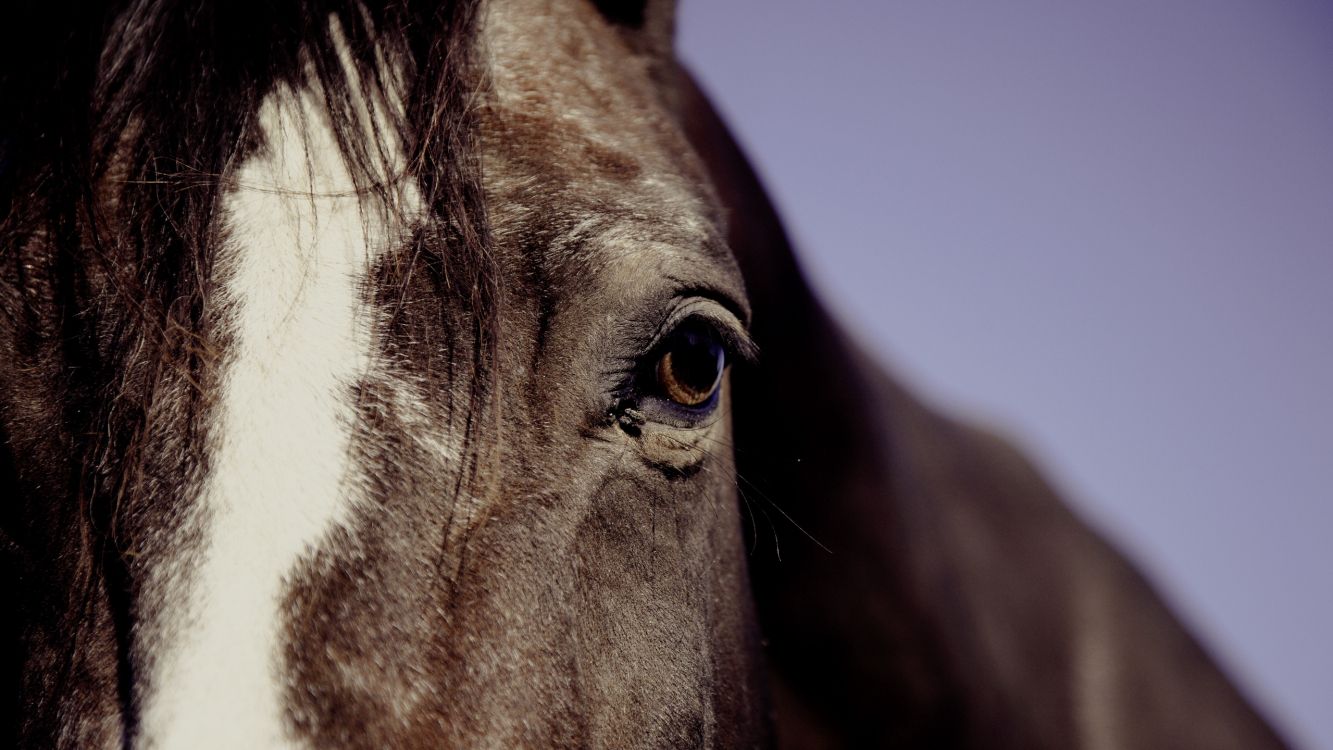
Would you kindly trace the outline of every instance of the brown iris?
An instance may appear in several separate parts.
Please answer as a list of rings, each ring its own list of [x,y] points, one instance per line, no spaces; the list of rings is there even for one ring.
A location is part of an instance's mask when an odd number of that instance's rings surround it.
[[[714,336],[700,330],[690,330],[678,333],[657,361],[657,379],[665,396],[682,407],[696,408],[703,406],[712,399],[718,387],[725,364],[724,350]]]

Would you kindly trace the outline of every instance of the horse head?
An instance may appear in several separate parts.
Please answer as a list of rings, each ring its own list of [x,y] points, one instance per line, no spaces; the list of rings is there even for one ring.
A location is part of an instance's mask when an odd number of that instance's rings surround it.
[[[0,251],[0,402],[3,571],[14,593],[5,674],[15,688],[9,731],[24,745],[62,747],[728,747],[858,741],[1060,747],[1124,738],[1194,737],[1183,715],[1225,715],[1224,741],[1267,742],[1271,736],[1137,576],[1078,523],[1017,454],[991,435],[934,414],[898,387],[843,334],[807,288],[768,201],[725,128],[671,53],[671,3],[540,0],[330,3],[124,2],[93,10],[24,4],[6,33],[2,170],[6,209]]]

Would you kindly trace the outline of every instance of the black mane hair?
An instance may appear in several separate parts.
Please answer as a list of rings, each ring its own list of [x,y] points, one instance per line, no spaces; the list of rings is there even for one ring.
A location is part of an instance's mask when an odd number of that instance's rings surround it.
[[[477,3],[470,1],[365,3],[341,0],[282,2],[247,1],[145,0],[97,5],[31,0],[21,3],[5,27],[0,75],[0,187],[7,247],[43,231],[64,246],[92,247],[129,238],[107,236],[107,217],[93,190],[115,190],[118,213],[137,228],[142,278],[176,277],[177,266],[206,262],[218,194],[230,167],[254,145],[254,120],[263,97],[278,86],[314,83],[324,92],[329,118],[352,173],[372,183],[373,153],[358,135],[356,95],[374,100],[390,90],[377,63],[378,54],[403,68],[405,111],[390,113],[427,206],[448,224],[453,239],[469,254],[485,252],[486,232],[471,140],[470,103],[479,81],[471,50]],[[360,80],[349,80],[340,58],[335,19]]]
[[[282,85],[320,91],[348,168],[363,189],[390,192],[376,180],[383,153],[365,138],[357,101],[402,101],[386,112],[427,210],[427,231],[415,231],[409,261],[446,304],[436,327],[454,373],[472,373],[463,418],[468,446],[488,397],[498,291],[478,173],[472,113],[482,77],[473,50],[478,13],[476,0],[358,2],[354,0],[130,0],[102,3],[19,0],[0,23],[0,318],[13,333],[16,361],[45,362],[61,396],[61,432],[73,457],[44,467],[0,467],[0,559],[18,577],[58,579],[77,592],[71,600],[25,602],[26,617],[76,640],[97,587],[106,585],[123,629],[133,564],[117,531],[143,509],[121,508],[123,498],[150,495],[171,499],[173,488],[146,487],[154,473],[144,465],[145,443],[165,440],[179,472],[197,477],[204,471],[204,427],[187,417],[208,407],[218,344],[226,338],[209,313],[219,200],[237,163],[263,145],[256,118],[263,98]],[[26,508],[12,489],[41,481],[67,485],[71,508]],[[26,634],[6,632],[0,680],[19,673]],[[23,706],[24,723],[57,721],[58,708]],[[69,666],[54,680],[71,687],[79,678]],[[122,701],[129,685],[122,668]],[[57,558],[59,572],[43,572]]]

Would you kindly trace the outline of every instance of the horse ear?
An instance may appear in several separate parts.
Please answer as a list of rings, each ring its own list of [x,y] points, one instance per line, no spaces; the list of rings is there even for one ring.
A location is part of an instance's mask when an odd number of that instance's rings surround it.
[[[650,74],[666,94],[675,88],[668,76],[674,72],[673,46],[674,42],[676,6],[675,0],[593,0],[593,4],[605,20],[615,27],[633,53],[648,58]]]
[[[593,4],[606,20],[619,26],[631,29],[641,29],[649,16],[649,6],[660,6],[665,4],[651,2],[647,0],[593,0]]]
[[[840,329],[807,287],[773,208],[746,159],[705,97],[685,73],[676,96],[689,138],[705,163],[729,218],[729,240],[746,279],[761,364],[733,372],[732,386],[738,480],[751,523],[750,578],[767,650],[777,728],[784,745],[1055,747],[1281,747],[1281,741],[1178,623],[1140,575],[1071,513],[1021,455],[997,437],[932,412],[898,385]]]

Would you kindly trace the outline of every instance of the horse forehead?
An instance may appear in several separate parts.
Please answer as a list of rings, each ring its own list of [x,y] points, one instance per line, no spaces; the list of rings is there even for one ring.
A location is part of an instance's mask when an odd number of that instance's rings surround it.
[[[692,166],[682,155],[689,152],[684,138],[674,124],[649,73],[649,59],[630,50],[621,36],[589,3],[572,0],[494,0],[486,6],[479,32],[479,45],[489,87],[488,106],[481,109],[481,124],[489,151],[563,140],[562,147],[541,152],[544,161],[578,166],[611,181],[631,182],[644,173],[677,175],[689,182],[698,182],[703,173],[681,167]]]
[[[487,82],[485,105],[478,109],[483,187],[488,196],[489,218],[495,235],[503,245],[507,236],[544,237],[548,262],[560,264],[569,259],[562,248],[585,248],[588,235],[653,237],[661,248],[673,248],[688,257],[701,253],[715,256],[723,220],[705,174],[650,74],[651,59],[630,49],[621,34],[590,3],[573,0],[493,0],[485,6],[477,40]],[[733,265],[731,258],[720,258],[725,269]],[[614,252],[616,242],[601,245]]]
[[[346,532],[367,492],[355,479],[358,431],[364,427],[358,396],[375,376],[379,314],[368,294],[376,265],[401,248],[411,221],[422,212],[420,193],[411,181],[398,181],[382,190],[361,191],[354,166],[346,160],[320,84],[276,86],[264,99],[254,119],[261,142],[240,161],[218,203],[220,241],[214,255],[213,297],[225,335],[218,385],[209,415],[208,475],[190,503],[196,550],[163,563],[158,597],[172,601],[170,612],[141,627],[141,641],[155,652],[139,694],[141,746],[289,747],[282,661],[292,623],[286,600],[296,573],[337,534]],[[369,180],[380,181],[405,169],[403,153],[381,104],[365,102],[349,135],[370,142],[378,133],[382,158],[371,162]],[[446,461],[452,446],[436,430],[413,423],[415,437]],[[383,388],[386,408],[415,409],[409,383],[397,389]],[[345,53],[342,60],[353,91],[360,87],[356,69]]]
[[[611,85],[623,71],[616,67],[629,52],[615,40],[616,35],[589,3],[572,0],[492,0],[484,5],[479,28],[479,46],[488,69],[488,79],[498,100],[505,104],[519,104],[526,107],[558,108],[572,115],[589,108],[598,109],[588,95],[593,94],[605,99],[615,95]]]

